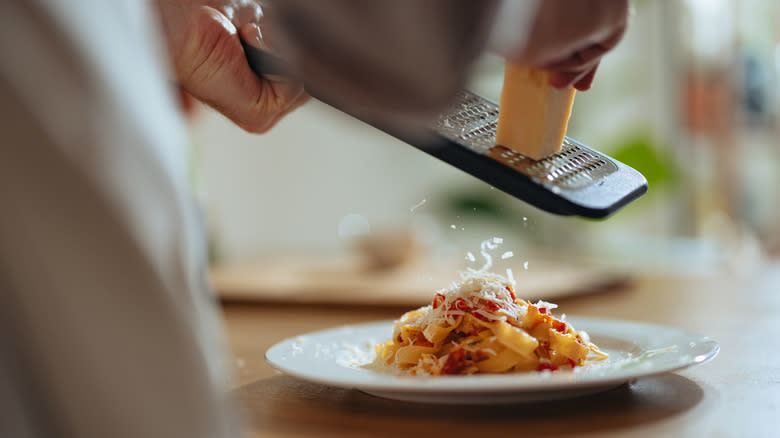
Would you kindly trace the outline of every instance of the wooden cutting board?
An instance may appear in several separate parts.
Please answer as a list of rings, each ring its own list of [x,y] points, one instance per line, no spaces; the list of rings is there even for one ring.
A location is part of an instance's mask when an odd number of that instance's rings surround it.
[[[223,301],[285,302],[294,303],[414,307],[428,304],[436,291],[459,279],[458,270],[463,268],[463,261],[436,262],[429,260],[415,260],[387,269],[368,269],[360,257],[336,257],[288,256],[265,259],[247,263],[216,266],[211,271],[210,276],[213,287]],[[521,262],[509,264],[517,283],[516,292],[519,297],[534,301],[540,299],[554,301],[563,297],[607,290],[625,284],[629,279],[628,274],[607,269],[571,264],[536,261],[526,270]],[[505,268],[494,272],[505,273]]]

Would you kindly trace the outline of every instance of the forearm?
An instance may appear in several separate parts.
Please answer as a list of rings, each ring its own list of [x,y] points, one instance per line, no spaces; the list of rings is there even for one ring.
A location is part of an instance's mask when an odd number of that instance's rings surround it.
[[[411,122],[428,119],[442,109],[465,83],[472,63],[484,48],[495,10],[496,1],[446,0],[402,0],[366,3],[353,0],[334,0],[319,2],[304,0],[283,0],[272,3],[266,18],[272,20],[273,42],[278,51],[304,77],[308,87],[340,106],[350,108],[368,118],[398,118]]]

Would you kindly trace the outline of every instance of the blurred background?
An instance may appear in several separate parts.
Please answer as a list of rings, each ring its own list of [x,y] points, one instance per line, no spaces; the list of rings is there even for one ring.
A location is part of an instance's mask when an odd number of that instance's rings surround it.
[[[592,90],[577,95],[567,135],[639,169],[650,181],[648,194],[607,220],[595,221],[547,215],[372,128],[317,102],[310,102],[265,136],[248,135],[211,110],[198,108],[192,121],[192,178],[207,218],[212,262],[215,267],[233,266],[290,255],[333,260],[356,252],[372,265],[394,266],[413,259],[470,261],[470,252],[479,258],[479,242],[497,235],[505,240],[499,254],[511,251],[514,274],[563,260],[568,267],[601,266],[625,273],[678,272],[689,275],[728,270],[748,276],[755,266],[780,254],[780,24],[780,4],[775,0],[637,0],[626,38],[602,63]],[[497,102],[501,91],[503,61],[486,55],[475,68],[470,89]]]

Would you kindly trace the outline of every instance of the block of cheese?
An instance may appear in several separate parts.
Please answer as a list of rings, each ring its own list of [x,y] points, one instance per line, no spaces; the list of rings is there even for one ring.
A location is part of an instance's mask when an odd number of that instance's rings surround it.
[[[538,160],[560,151],[571,112],[575,91],[573,87],[561,89],[552,87],[549,83],[549,73],[531,67],[507,63],[500,103],[498,123],[496,133],[496,144],[513,150],[529,158]]]

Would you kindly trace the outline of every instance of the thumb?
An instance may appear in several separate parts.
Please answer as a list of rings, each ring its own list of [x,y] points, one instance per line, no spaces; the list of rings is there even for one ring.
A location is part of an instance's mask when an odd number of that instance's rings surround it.
[[[280,90],[260,78],[252,71],[247,63],[236,28],[230,20],[217,10],[205,6],[199,8],[194,14],[181,52],[175,58],[174,62],[179,82],[189,92],[200,100],[215,108],[247,131],[261,133],[271,128],[278,118],[278,114],[289,107],[289,100],[296,96],[287,96],[284,87]]]

